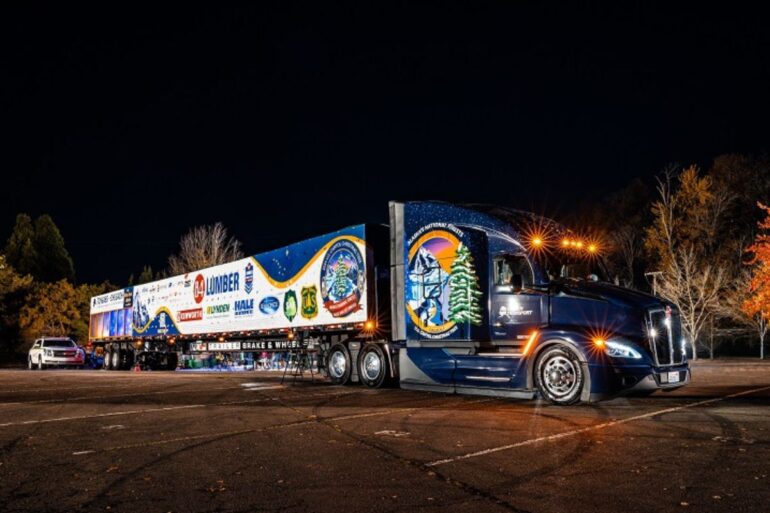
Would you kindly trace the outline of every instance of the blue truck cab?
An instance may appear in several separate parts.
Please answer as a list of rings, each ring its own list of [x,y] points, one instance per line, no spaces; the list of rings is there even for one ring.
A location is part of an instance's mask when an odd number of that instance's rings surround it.
[[[595,242],[582,238],[552,220],[526,212],[485,205],[456,205],[438,202],[390,202],[390,319],[389,350],[401,388],[524,398],[542,397],[553,403],[562,405],[599,400],[625,393],[644,394],[681,387],[691,380],[679,316],[675,306],[657,297],[603,281],[600,249]]]

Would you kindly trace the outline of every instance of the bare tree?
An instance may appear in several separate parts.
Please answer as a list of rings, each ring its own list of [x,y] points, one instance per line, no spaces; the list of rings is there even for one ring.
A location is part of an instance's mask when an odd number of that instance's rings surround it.
[[[638,229],[629,225],[625,225],[611,232],[609,236],[612,248],[616,251],[620,262],[619,270],[624,274],[623,279],[623,286],[633,289],[635,281],[634,269],[637,261],[641,254],[643,245]]]
[[[169,257],[169,270],[171,275],[178,275],[228,262],[242,258],[241,243],[234,238],[229,236],[227,230],[221,222],[213,225],[206,225],[193,228],[180,239],[180,254]]]
[[[702,332],[715,313],[726,281],[727,273],[722,259],[716,257],[717,242],[714,236],[718,228],[725,205],[729,199],[715,197],[711,190],[710,179],[698,177],[698,169],[693,166],[684,171],[678,178],[678,189],[674,190],[672,182],[675,175],[671,169],[666,171],[663,178],[658,180],[658,199],[653,206],[654,221],[647,234],[647,246],[657,257],[662,271],[658,283],[658,294],[673,303],[681,313],[682,325],[692,349],[693,359],[697,359],[697,350]]]

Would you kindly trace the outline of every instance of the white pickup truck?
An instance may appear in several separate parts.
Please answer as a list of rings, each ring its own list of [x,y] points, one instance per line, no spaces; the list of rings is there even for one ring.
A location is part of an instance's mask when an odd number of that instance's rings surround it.
[[[28,368],[40,370],[50,366],[83,366],[85,362],[85,356],[84,352],[74,341],[69,338],[42,338],[35,341],[28,353]]]

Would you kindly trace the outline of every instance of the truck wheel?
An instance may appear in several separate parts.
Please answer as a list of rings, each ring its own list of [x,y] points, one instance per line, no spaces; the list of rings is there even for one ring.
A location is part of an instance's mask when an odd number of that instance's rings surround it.
[[[116,370],[123,370],[123,351],[119,349],[113,349],[111,356],[111,369]]]
[[[379,388],[385,383],[388,373],[388,362],[382,349],[378,344],[372,343],[368,343],[363,348],[358,357],[358,373],[361,380],[367,387],[374,388]]]
[[[34,368],[33,361],[32,363],[32,358],[28,356],[28,370],[33,370]]]
[[[39,371],[44,369],[44,366],[42,362],[42,357],[40,356],[38,357],[37,370],[39,370]]]
[[[112,358],[111,359],[112,351],[110,350],[105,350],[103,353],[103,369],[106,370],[111,370],[111,366]]]
[[[336,344],[331,347],[327,361],[327,366],[328,374],[332,382],[337,385],[343,385],[349,382],[351,374],[351,360],[350,353],[344,345],[340,344]]]
[[[535,367],[535,382],[542,396],[550,402],[557,405],[569,405],[579,402],[585,380],[583,368],[576,354],[567,346],[560,344],[548,348],[538,357]]]

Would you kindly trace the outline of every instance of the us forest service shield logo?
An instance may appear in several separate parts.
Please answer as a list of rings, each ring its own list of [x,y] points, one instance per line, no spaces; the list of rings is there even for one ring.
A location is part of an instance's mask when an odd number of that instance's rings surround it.
[[[310,319],[314,318],[318,314],[317,291],[317,287],[314,285],[302,287],[301,293],[302,303],[301,314],[303,318]]]
[[[297,298],[296,293],[292,290],[288,290],[285,294],[284,299],[284,303],[283,308],[284,314],[291,323],[296,316],[298,308]]]

